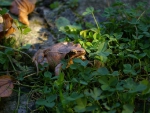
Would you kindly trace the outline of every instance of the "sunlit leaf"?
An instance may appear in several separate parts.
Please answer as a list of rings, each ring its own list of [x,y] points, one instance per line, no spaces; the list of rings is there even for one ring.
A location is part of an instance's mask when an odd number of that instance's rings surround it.
[[[80,30],[80,35],[85,38],[86,38],[87,34],[87,32],[90,30],[82,30],[81,32]]]
[[[29,33],[31,30],[28,26],[27,29],[26,27],[23,31],[23,35],[24,33],[25,35]]]

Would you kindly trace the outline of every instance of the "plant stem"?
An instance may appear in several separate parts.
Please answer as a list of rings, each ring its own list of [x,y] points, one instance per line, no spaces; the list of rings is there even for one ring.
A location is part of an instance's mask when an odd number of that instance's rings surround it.
[[[21,53],[27,55],[32,61],[32,59],[28,54],[17,49],[15,49],[13,48],[0,45],[0,47],[10,49],[12,49]]]
[[[146,104],[146,100],[144,100],[143,112],[144,113],[145,113]]]
[[[20,88],[19,86],[18,96],[18,100],[16,110],[17,111],[19,107],[20,101]]]
[[[44,86],[31,86],[19,83],[19,85],[23,86],[33,88],[37,88],[42,87]],[[18,84],[13,83],[16,85],[18,85]]]
[[[100,29],[99,25],[94,15],[94,13],[92,13],[92,15],[96,24],[96,25],[98,29],[99,31]]]
[[[10,56],[7,55],[8,59],[9,59],[12,66],[15,72],[16,72],[15,66],[14,66],[12,61],[10,57]]]

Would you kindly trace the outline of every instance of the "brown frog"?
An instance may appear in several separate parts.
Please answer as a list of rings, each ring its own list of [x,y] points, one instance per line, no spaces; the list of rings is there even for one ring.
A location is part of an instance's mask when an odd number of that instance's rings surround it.
[[[38,64],[44,65],[42,64],[47,63],[48,63],[50,68],[50,69],[55,70],[55,75],[59,75],[59,73],[61,69],[62,64],[60,63],[62,59],[67,58],[69,59],[68,65],[67,67],[69,67],[69,65],[73,63],[72,60],[74,58],[81,58],[83,61],[85,58],[85,56],[84,56],[86,53],[84,49],[82,48],[80,44],[75,44],[71,42],[60,42],[62,43],[58,43],[49,47],[50,48],[42,49],[38,50],[33,57],[33,63],[34,61],[38,70]]]

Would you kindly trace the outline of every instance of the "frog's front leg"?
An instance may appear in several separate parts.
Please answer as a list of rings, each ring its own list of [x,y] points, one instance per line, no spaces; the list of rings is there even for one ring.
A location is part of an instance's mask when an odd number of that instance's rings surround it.
[[[62,63],[59,63],[55,68],[55,76],[59,75],[61,71],[62,65]]]
[[[39,71],[38,67],[38,63],[39,64],[43,65],[45,61],[46,63],[47,61],[48,60],[44,57],[44,53],[43,50],[40,50],[36,53],[35,54],[32,59],[32,60],[35,64],[37,69],[37,75]]]

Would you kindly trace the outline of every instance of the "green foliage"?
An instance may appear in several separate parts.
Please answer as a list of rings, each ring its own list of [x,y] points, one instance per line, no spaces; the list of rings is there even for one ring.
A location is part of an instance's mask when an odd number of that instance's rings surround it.
[[[8,13],[8,10],[6,8],[2,8],[4,9],[0,10],[0,14],[3,15],[6,13]]]
[[[55,1],[51,4],[50,3],[50,8],[53,9],[58,8],[61,4],[61,2]]]
[[[33,74],[33,70],[31,66],[26,66],[30,63],[25,61],[31,61],[31,57],[26,53],[22,51],[25,50],[29,49],[31,45],[28,44],[24,46],[17,43],[20,43],[20,39],[16,39],[15,37],[9,37],[5,38],[5,37],[1,39],[0,52],[0,70],[2,75],[6,74],[14,76],[15,79],[18,80],[22,81],[26,75],[30,74],[32,72]],[[16,20],[14,20],[16,26],[20,32],[20,37],[21,39],[22,35],[26,35],[27,33],[31,31],[28,27],[20,23]],[[0,14],[4,14],[8,12],[8,10],[4,8],[0,11]],[[13,1],[7,1],[6,3],[9,2],[11,3]],[[4,1],[2,1],[3,4],[3,2],[5,3]],[[18,49],[15,49],[16,48]],[[24,61],[26,62],[23,62]]]
[[[120,113],[130,113],[138,111],[141,112],[149,112],[149,108],[145,106],[148,104],[148,99],[150,95],[149,73],[150,71],[149,59],[150,55],[149,51],[150,47],[149,32],[150,28],[149,23],[148,9],[144,7],[143,3],[137,3],[135,7],[131,7],[121,2],[116,2],[110,7],[106,8],[103,15],[107,20],[107,21],[99,23],[95,18],[94,12],[96,12],[93,7],[87,8],[83,15],[85,16],[91,14],[93,17],[96,27],[92,27],[87,29],[83,29],[82,25],[77,24],[71,25],[69,21],[65,18],[61,17],[56,21],[56,25],[60,31],[66,35],[66,39],[72,40],[76,43],[80,43],[87,53],[87,60],[83,61],[80,59],[73,59],[74,63],[70,67],[66,69],[66,64],[67,60],[62,61],[63,66],[62,69],[62,73],[57,77],[52,77],[51,73],[46,71],[43,76],[41,72],[41,79],[45,82],[41,89],[41,98],[36,102],[43,101],[39,104],[38,102],[38,107],[40,110],[40,106],[46,106],[43,108],[49,112],[71,112],[69,113],[77,112]],[[50,95],[55,95],[56,97],[49,103],[53,103],[53,107],[45,105],[45,102]],[[94,68],[90,61],[97,60],[103,64],[103,67]],[[48,85],[49,90],[45,93],[45,87],[47,88]],[[140,107],[136,106],[140,104]]]
[[[0,6],[3,6],[1,7],[6,6],[10,6],[13,0],[6,0],[8,1],[4,0],[1,0],[0,2],[1,2]]]
[[[5,73],[8,71],[14,70],[12,72],[14,73],[12,74],[19,75],[18,77],[24,76],[30,73],[31,69],[32,68],[25,66],[27,65],[23,65],[23,61],[22,63],[21,61],[23,57],[23,55],[26,55],[28,60],[29,57],[31,60],[30,56],[27,56],[29,55],[19,50],[4,46],[1,46],[0,44],[1,49],[2,48],[4,49],[0,51],[0,62],[1,66],[0,64],[1,72],[2,70],[4,74]]]
[[[68,0],[67,3],[69,7],[74,8],[78,6],[78,4],[79,0]]]
[[[70,21],[67,19],[63,17],[59,17],[56,21],[55,23],[57,28],[61,31],[64,31],[66,29],[64,27],[68,25],[70,25]]]
[[[97,11],[92,7],[88,7],[82,16],[92,15],[95,23],[93,26],[85,29],[84,30],[85,26],[76,23],[71,25],[69,20],[63,17],[58,18],[55,23],[60,32],[62,32],[65,36],[64,40],[70,41],[74,41],[74,43],[80,43],[87,53],[86,55],[87,59],[83,61],[78,58],[73,59],[73,64],[66,68],[68,59],[62,60],[62,70],[59,76],[53,76],[53,73],[48,70],[48,64],[39,67],[40,72],[36,78],[30,78],[32,82],[32,87],[36,94],[38,94],[38,98],[36,100],[36,107],[39,112],[56,112],[67,113],[82,112],[105,113],[126,113],[141,112],[146,113],[150,110],[147,106],[149,105],[150,87],[149,79],[150,67],[150,51],[149,53],[150,45],[150,33],[149,10],[145,6],[143,2],[137,3],[135,7],[131,7],[128,5],[121,2],[116,2],[109,7],[105,9],[103,16],[107,19],[105,20],[107,21],[99,23],[96,19],[94,13]],[[12,67],[15,70],[22,70],[19,74],[18,80],[24,81],[25,71],[28,67],[24,68],[21,64],[14,62],[15,57],[16,55],[13,49],[8,48],[0,52],[0,62],[2,65],[3,70],[11,70]],[[24,26],[18,25],[20,30],[23,35],[30,31],[30,29],[26,28],[24,30]],[[94,61],[97,61],[103,65],[96,67]],[[27,45],[21,49],[27,49],[31,45]]]

